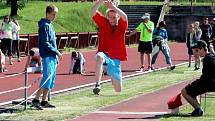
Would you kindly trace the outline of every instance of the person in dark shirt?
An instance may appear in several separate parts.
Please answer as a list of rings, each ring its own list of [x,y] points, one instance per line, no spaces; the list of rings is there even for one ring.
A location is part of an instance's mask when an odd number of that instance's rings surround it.
[[[203,23],[200,27],[202,31],[201,40],[204,40],[207,44],[207,46],[209,50],[210,52],[210,49],[209,49],[211,44],[209,43],[211,42],[210,39],[212,35],[212,26],[209,24],[208,19],[209,18],[204,18]]]
[[[199,56],[204,57],[203,60],[203,65],[202,74],[200,78],[194,81],[190,84],[189,84],[182,89],[181,93],[186,100],[193,106],[195,110],[190,114],[193,116],[202,116],[203,114],[202,108],[201,108],[200,104],[197,99],[197,96],[203,94],[207,92],[214,92],[215,90],[215,73],[214,75],[215,69],[215,54],[208,51],[207,44],[205,41],[199,40],[196,45],[196,46],[193,47],[193,49]]]
[[[211,38],[212,42],[211,42],[214,48],[212,49],[215,49],[215,18],[213,18],[212,23],[213,24],[212,27],[212,34]]]

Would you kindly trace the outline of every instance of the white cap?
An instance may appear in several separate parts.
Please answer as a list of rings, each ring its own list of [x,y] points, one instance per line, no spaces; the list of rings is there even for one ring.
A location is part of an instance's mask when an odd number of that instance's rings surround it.
[[[146,13],[140,18],[145,19],[150,19],[150,15],[147,13]]]

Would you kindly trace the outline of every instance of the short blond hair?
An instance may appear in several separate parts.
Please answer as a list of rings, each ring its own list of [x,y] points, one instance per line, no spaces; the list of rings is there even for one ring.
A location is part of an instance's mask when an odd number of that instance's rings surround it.
[[[52,12],[58,12],[58,8],[54,5],[48,5],[46,8],[46,14],[48,14]]]

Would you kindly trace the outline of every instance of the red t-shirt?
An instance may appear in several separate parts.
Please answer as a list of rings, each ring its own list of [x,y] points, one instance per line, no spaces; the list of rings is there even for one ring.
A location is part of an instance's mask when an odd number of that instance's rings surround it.
[[[116,27],[114,32],[113,33],[112,27],[109,22],[107,18],[99,12],[95,12],[97,13],[93,16],[93,19],[97,25],[99,29],[99,33],[98,34],[99,40],[98,51],[100,52],[104,52],[108,54],[111,59],[119,59],[117,60],[123,61],[127,60],[127,51],[125,45],[125,35],[128,25],[128,21],[125,21],[121,18],[119,19],[118,24]]]

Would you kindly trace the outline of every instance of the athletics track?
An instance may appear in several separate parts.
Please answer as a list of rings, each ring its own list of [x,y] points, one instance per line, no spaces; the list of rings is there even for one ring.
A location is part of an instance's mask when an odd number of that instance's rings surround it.
[[[57,93],[63,90],[69,90],[73,89],[82,85],[90,85],[94,84],[95,80],[94,72],[95,68],[95,51],[91,51],[83,53],[87,61],[86,66],[87,75],[68,75],[69,65],[70,60],[70,55],[66,54],[63,55],[63,59],[58,66],[57,71],[56,87],[52,91],[52,93]],[[27,58],[23,58],[21,62],[14,62],[13,66],[7,65],[8,69],[8,72],[0,74],[0,104],[4,104],[5,102],[9,102],[13,100],[23,98],[24,94],[24,90],[19,90],[13,91],[6,93],[6,91],[19,88],[24,86],[24,82],[25,76],[24,74],[19,74],[23,72],[25,63]],[[140,105],[145,104],[149,107],[147,108],[141,108],[145,110],[140,110],[137,108],[126,107],[122,110],[111,110],[112,107],[116,107],[121,104],[116,105],[100,111],[88,115],[94,116],[105,117],[110,117],[116,118],[119,114],[119,112],[122,112],[121,116],[124,115],[123,110],[125,114],[128,113],[128,115],[136,115],[130,119],[141,118],[140,114],[144,114],[148,116],[149,114],[143,112],[149,112],[151,111],[157,113],[164,113],[168,110],[158,110],[158,106],[152,106],[148,104],[141,102]],[[138,72],[135,71],[139,68],[140,63],[139,58],[139,53],[137,52],[137,48],[128,48],[128,61],[122,62],[122,66],[123,76],[134,75]],[[187,61],[187,51],[185,43],[171,43],[170,46],[171,50],[171,54],[172,60],[174,64],[179,64]],[[28,78],[28,82],[31,87],[28,90],[30,95],[38,88],[39,78],[42,74],[29,74]],[[163,67],[167,66],[165,63],[165,59],[162,53],[160,53],[157,62],[156,67]],[[104,80],[110,79],[106,75],[103,79]],[[135,100],[141,100],[142,95]],[[10,77],[13,74],[17,74],[19,75]],[[159,107],[162,109],[168,109],[165,107]],[[106,119],[109,121],[113,121],[113,119]],[[152,110],[149,108],[154,108],[157,110]],[[134,102],[132,107],[137,104]],[[105,119],[98,121],[106,121]],[[128,102],[122,102],[122,104]],[[94,118],[92,121],[96,121]],[[88,117],[87,119],[92,120]],[[5,76],[10,76],[6,78]],[[86,119],[83,121],[87,121]],[[146,101],[144,97],[145,102]],[[158,97],[160,96],[155,96]]]

